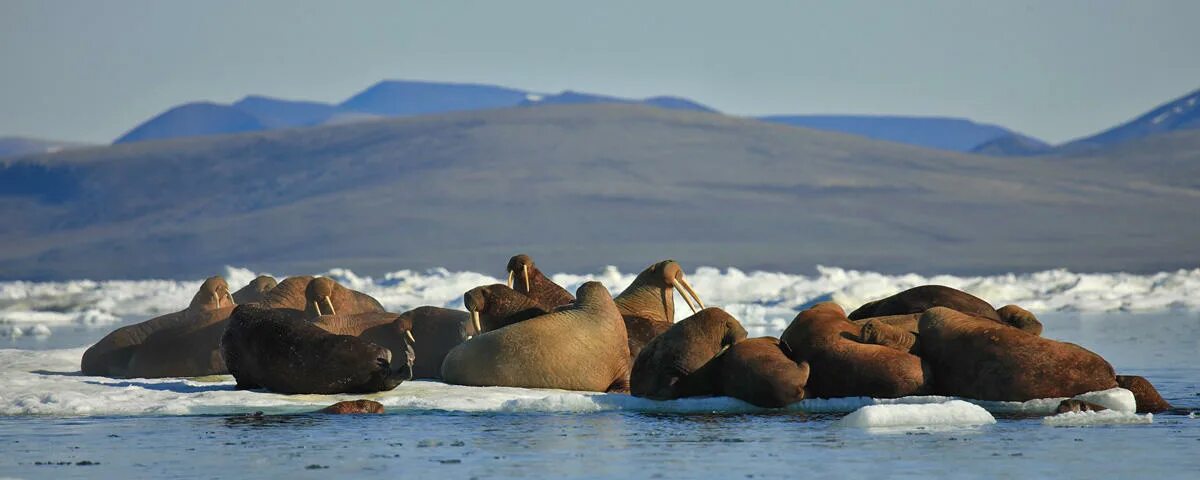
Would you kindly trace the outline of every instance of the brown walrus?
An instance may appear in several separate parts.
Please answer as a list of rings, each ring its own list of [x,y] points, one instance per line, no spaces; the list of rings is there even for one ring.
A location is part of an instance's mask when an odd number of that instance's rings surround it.
[[[445,382],[458,385],[545,388],[588,391],[623,391],[628,388],[626,376],[629,359],[626,331],[619,312],[606,288],[598,282],[586,282],[576,291],[578,299],[572,306],[477,336],[451,350],[442,364],[442,377]]]
[[[775,408],[783,407],[804,399],[806,395],[805,388],[810,372],[809,366],[806,362],[796,363],[787,356],[781,347],[779,340],[773,337],[761,337],[737,342],[719,357],[721,394],[737,398],[760,407]]]
[[[704,309],[672,326],[664,333],[650,340],[636,358],[630,373],[630,392],[635,396],[664,400],[693,396],[714,395],[719,393],[719,369],[714,360],[724,350],[745,339],[748,334],[737,320],[722,309],[713,307]]]
[[[385,310],[377,300],[367,294],[346,288],[329,277],[293,276],[285,279],[269,291],[262,302],[265,306],[278,309],[283,308],[306,312],[310,319],[326,314],[335,314],[340,313],[348,315],[373,312],[384,312]]]
[[[640,273],[627,288],[614,299],[626,325],[632,362],[648,342],[669,329],[674,322],[674,291],[679,288],[680,294],[695,315],[697,309],[692,300],[703,310],[704,306],[699,297],[687,282],[679,265],[674,260],[667,260],[652,265]]]
[[[1111,365],[1098,355],[1077,345],[1046,339],[1015,328],[944,307],[936,307],[925,311],[920,320],[919,329],[921,356],[933,366],[935,393],[981,400],[1024,401],[1043,398],[1070,397],[1088,392],[1117,387],[1116,377]]]
[[[925,285],[912,288],[882,299],[866,303],[848,315],[849,320],[855,320],[875,317],[922,313],[933,307],[947,307],[964,313],[989,319],[998,322],[1003,322],[992,305],[981,299],[962,291],[941,285]]]
[[[1061,401],[1056,409],[1056,413],[1081,412],[1094,412],[1107,410],[1107,408],[1101,405],[1076,399],[1068,399]]]
[[[221,276],[213,276],[204,281],[186,309],[114,330],[86,350],[81,361],[81,369],[83,374],[124,378],[149,378],[187,376],[200,376],[223,373],[225,369],[219,354],[214,356],[222,332],[234,306],[226,281]]]
[[[411,332],[414,339],[413,347],[416,357],[413,367],[414,378],[431,379],[440,379],[442,365],[447,354],[456,347],[479,333],[473,325],[469,313],[458,310],[427,306],[423,306],[400,314],[391,328],[391,332]]]
[[[256,303],[265,301],[267,293],[276,286],[278,282],[271,276],[262,275],[257,277],[245,286],[232,294],[233,303],[240,304]]]
[[[812,367],[806,387],[811,395],[824,398],[863,396],[890,398],[924,394],[928,391],[931,378],[929,366],[918,356],[887,346],[860,342],[861,328],[848,320],[842,308],[835,303],[824,302],[799,313],[781,336],[781,341],[787,348],[790,358],[797,363],[805,361]]]
[[[1034,314],[1019,306],[1010,304],[998,309],[997,313],[1003,322],[1031,334],[1040,336],[1043,330],[1043,325]]]
[[[305,320],[302,313],[289,309],[271,309],[258,304],[236,306],[221,341],[221,352],[229,371],[236,379],[238,388],[264,388],[278,393],[301,394],[365,393],[390,390],[412,377],[412,352],[408,351],[396,358],[391,350],[353,336],[332,334]]]
[[[566,290],[545,276],[535,265],[531,257],[523,253],[510,258],[507,267],[508,277],[507,286],[530,297],[535,301],[550,310],[572,302],[576,299]]]
[[[1173,409],[1173,407],[1160,395],[1156,389],[1148,380],[1141,376],[1123,375],[1116,375],[1116,382],[1120,387],[1131,391],[1135,397],[1136,409],[1137,413],[1157,413]]]
[[[464,306],[469,313],[475,329],[482,333],[499,329],[512,324],[549,313],[553,308],[545,306],[534,299],[504,285],[495,284],[473,288],[464,294]]]
[[[384,406],[378,402],[364,399],[349,401],[341,401],[320,410],[316,413],[331,414],[381,414],[385,413]]]

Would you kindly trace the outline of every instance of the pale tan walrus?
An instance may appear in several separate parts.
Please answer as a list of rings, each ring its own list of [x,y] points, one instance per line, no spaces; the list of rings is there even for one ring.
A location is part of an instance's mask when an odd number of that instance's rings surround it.
[[[475,386],[498,386],[559,389],[585,391],[626,391],[629,354],[624,323],[607,289],[600,282],[586,282],[576,291],[577,300],[572,306],[477,336],[451,350],[442,364],[442,380],[451,384]]]

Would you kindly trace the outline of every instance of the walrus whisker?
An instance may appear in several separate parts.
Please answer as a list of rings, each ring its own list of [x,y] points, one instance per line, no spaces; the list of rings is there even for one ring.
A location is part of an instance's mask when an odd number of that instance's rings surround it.
[[[530,293],[531,289],[529,278],[528,264],[524,264],[523,267],[523,271],[524,279],[526,286],[526,293]]]
[[[706,308],[698,295],[692,288],[685,278],[684,279],[681,275],[678,279],[679,281],[690,295],[692,296],[701,309]]]
[[[325,296],[324,298],[329,308],[331,316],[332,315],[336,315],[336,311],[329,296]]]
[[[698,311],[690,298],[687,295],[680,287],[680,283],[678,279],[677,279],[672,282],[676,290],[679,290],[679,293],[691,310],[694,315]]]
[[[510,288],[514,287],[513,286],[514,274],[514,270],[509,270],[508,273],[507,286]]]

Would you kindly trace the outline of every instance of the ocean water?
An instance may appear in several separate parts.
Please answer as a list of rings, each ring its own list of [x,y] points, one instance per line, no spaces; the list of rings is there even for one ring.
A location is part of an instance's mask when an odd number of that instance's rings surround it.
[[[1116,475],[1192,479],[1200,469],[1200,326],[1200,272],[1183,270],[1155,275],[1079,275],[1063,271],[979,278],[895,276],[823,268],[815,277],[702,268],[687,275],[706,303],[726,307],[745,322],[752,335],[777,335],[800,307],[830,299],[849,307],[920,283],[941,283],[968,289],[998,304],[1013,302],[1032,307],[1046,325],[1046,337],[1075,342],[1105,356],[1121,373],[1145,375],[1178,410],[1157,415],[1128,414],[1126,392],[1117,389],[1098,396],[1118,410],[1101,414],[1050,416],[1057,399],[1019,403],[975,402],[946,398],[808,400],[783,410],[766,410],[723,397],[658,402],[626,396],[544,390],[456,387],[433,382],[407,382],[394,391],[364,396],[281,395],[233,390],[231,378],[114,380],[79,375],[78,362],[84,348],[115,327],[181,308],[199,283],[164,281],[25,283],[0,283],[0,350],[0,477],[33,478],[199,477],[326,478],[340,474],[360,477],[471,478],[525,477],[744,478],[825,475],[845,476],[1058,477],[1091,478]],[[374,280],[335,270],[341,282],[377,296],[393,311],[422,304],[454,306],[463,290],[498,279],[469,272],[402,272]],[[387,406],[387,416],[329,416],[310,413],[339,399],[372,398]],[[594,275],[554,275],[555,280],[571,286],[594,277],[619,290],[633,276],[609,269]],[[253,273],[229,268],[230,285],[247,282]]]

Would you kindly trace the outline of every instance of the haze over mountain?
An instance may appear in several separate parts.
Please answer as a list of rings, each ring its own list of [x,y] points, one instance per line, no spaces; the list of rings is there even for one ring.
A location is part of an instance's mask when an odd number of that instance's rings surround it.
[[[1059,147],[1062,151],[1077,151],[1119,144],[1134,139],[1142,138],[1155,134],[1185,130],[1200,129],[1200,88],[1179,98],[1158,107],[1128,122],[1093,135],[1066,143]]]
[[[1199,264],[1200,212],[1200,130],[1164,134],[1085,155],[1008,159],[940,151],[705,112],[625,104],[573,104],[494,109],[284,130],[139,142],[9,159],[0,162],[0,215],[9,220],[0,235],[0,279],[33,279],[162,277],[198,278],[231,264],[287,275],[344,266],[366,274],[435,267],[498,272],[507,256],[525,251],[549,271],[592,271],[608,264],[635,270],[662,258],[674,258],[689,266],[708,265],[804,272],[819,264],[892,272],[994,273],[1064,267],[1084,271],[1155,271]]]
[[[1000,126],[976,123],[967,119],[928,117],[841,115],[773,115],[759,118],[765,121],[803,127],[854,134],[875,139],[952,151],[969,151],[980,145],[1002,137],[1014,136],[1033,144],[1047,145],[1042,141],[1019,134]]]
[[[6,137],[0,137],[0,157],[34,154],[39,153],[51,153],[65,149],[81,147],[87,144],[83,143],[14,136],[8,136]]]

